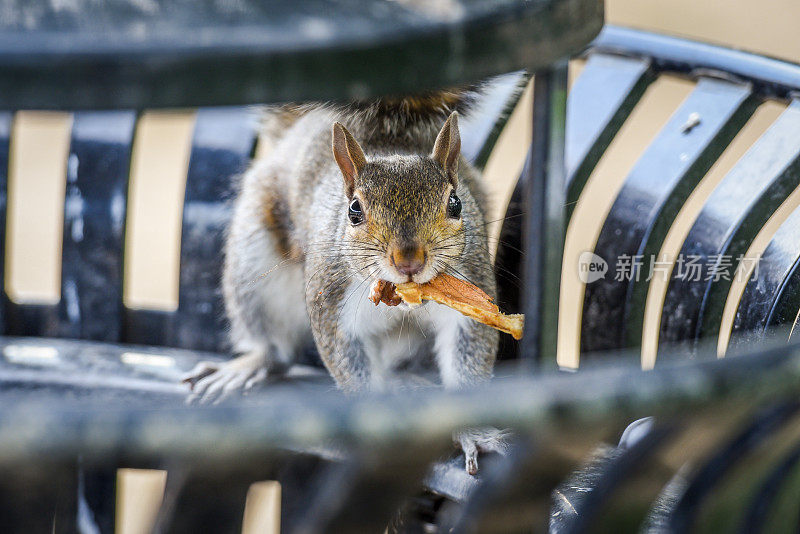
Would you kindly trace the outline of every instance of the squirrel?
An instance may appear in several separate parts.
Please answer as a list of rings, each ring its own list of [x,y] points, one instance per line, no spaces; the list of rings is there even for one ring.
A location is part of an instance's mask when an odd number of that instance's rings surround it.
[[[478,87],[452,91],[437,91],[422,95],[345,104],[287,105],[267,108],[265,133],[274,147],[267,157],[254,161],[242,177],[226,242],[222,285],[233,350],[241,356],[223,364],[201,363],[186,376],[193,385],[192,401],[214,402],[285,371],[312,339],[336,386],[347,392],[390,389],[409,383],[401,376],[403,367],[424,360],[435,363],[443,387],[454,389],[488,380],[492,375],[498,344],[498,332],[433,301],[412,309],[405,304],[376,308],[367,300],[374,281],[425,283],[443,272],[471,282],[494,298],[496,287],[486,236],[485,203],[477,170],[460,154],[459,111],[465,111],[481,96]],[[464,451],[467,472],[477,473],[477,451],[505,451],[504,433],[494,429],[457,432],[453,439]]]

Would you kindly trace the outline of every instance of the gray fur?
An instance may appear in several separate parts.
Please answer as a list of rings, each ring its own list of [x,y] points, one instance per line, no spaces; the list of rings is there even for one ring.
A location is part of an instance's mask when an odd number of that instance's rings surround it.
[[[434,351],[445,387],[458,387],[490,378],[499,337],[496,331],[435,304],[412,310],[375,306],[365,298],[373,279],[399,277],[385,262],[393,243],[420,243],[431,256],[425,271],[413,280],[422,282],[443,271],[474,283],[494,298],[496,290],[485,233],[484,202],[475,169],[463,158],[459,158],[456,191],[463,204],[460,230],[444,210],[451,181],[442,167],[429,156],[443,122],[442,110],[410,119],[408,113],[392,127],[392,115],[379,108],[357,109],[345,107],[307,106],[290,110],[270,107],[266,112],[282,114],[265,123],[285,125],[285,130],[269,132],[276,144],[265,159],[255,162],[242,180],[226,245],[223,287],[234,350],[268,370],[257,375],[255,369],[237,370],[235,384],[243,383],[242,375],[263,377],[287,367],[312,336],[323,361],[339,387],[352,392],[394,383],[392,373],[408,364],[408,358],[422,358]],[[354,187],[367,215],[367,223],[353,228],[347,216],[349,202],[341,173],[332,154],[331,125],[338,120],[353,134],[368,159]],[[391,351],[402,353],[385,363],[375,354]],[[214,381],[219,372],[197,380]],[[231,389],[219,384],[214,391]]]

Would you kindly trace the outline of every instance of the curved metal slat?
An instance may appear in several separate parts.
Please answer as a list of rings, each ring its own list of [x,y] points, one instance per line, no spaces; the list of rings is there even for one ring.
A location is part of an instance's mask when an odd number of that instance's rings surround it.
[[[800,445],[798,445],[776,465],[764,480],[741,523],[739,530],[742,534],[753,534],[764,531],[764,527],[767,522],[768,516],[771,506],[780,492],[782,486],[791,475],[800,462]]]
[[[76,113],[74,117],[70,151],[68,161],[64,219],[62,259],[61,300],[58,306],[57,327],[45,335],[105,341],[117,341],[121,338],[123,304],[122,295],[123,259],[129,168],[136,116],[134,111]]]
[[[522,280],[522,264],[523,260],[522,243],[523,228],[525,221],[525,213],[524,196],[527,185],[526,180],[527,174],[523,171],[518,179],[507,207],[501,228],[495,257],[494,268],[498,294],[497,301],[499,307],[506,313],[514,314],[522,312],[521,292]],[[498,352],[498,360],[510,360],[518,358],[519,344],[509,335],[503,333],[500,337],[500,344]],[[530,151],[525,161],[525,169],[530,165]]]
[[[226,202],[233,190],[232,185],[237,175],[244,171],[250,160],[256,137],[258,115],[252,108],[207,108],[198,111],[195,126],[184,201],[180,262],[179,304],[169,344],[185,348],[205,350],[220,350],[225,344],[224,313],[220,285],[224,233],[231,213]]]
[[[736,264],[763,225],[775,210],[800,183],[800,101],[794,100],[769,129],[738,162],[713,192],[691,229],[683,245],[666,293],[661,319],[659,354],[665,344],[680,342],[683,349],[695,350],[699,338],[714,336],[718,333],[722,314]],[[689,270],[689,261],[700,265],[699,276],[696,269]],[[719,274],[728,271],[727,280]]]
[[[494,518],[490,517],[497,502],[515,498],[512,494],[515,487],[519,487],[518,477],[524,470],[526,460],[538,453],[528,440],[517,440],[511,442],[505,455],[481,459],[481,470],[474,488],[465,497],[462,502],[445,504],[440,514],[438,527],[440,532],[485,532],[489,530],[482,524],[488,522],[500,530],[514,530],[507,525],[498,525]]]
[[[76,465],[73,461],[51,462],[41,457],[38,461],[31,461],[12,470],[4,468],[0,482],[0,524],[5,532],[45,532],[53,534],[73,534],[78,531],[76,519],[78,510]]]
[[[319,532],[383,532],[408,496],[421,491],[420,483],[431,463],[440,456],[443,450],[433,447],[426,451],[418,451],[414,454],[406,454],[403,450],[392,456],[359,458],[351,474],[343,473],[345,477],[339,487],[329,487],[326,502],[319,502],[316,509],[308,510],[308,515],[314,518],[322,512],[328,515],[327,521],[322,522]],[[367,507],[353,506],[354,503],[370,503]]]
[[[77,523],[78,527],[84,531],[100,534],[112,534],[115,530],[117,491],[117,462],[105,462],[99,465],[84,462],[79,456],[77,479],[78,518]]]
[[[784,222],[776,232],[760,259],[757,269],[748,281],[738,306],[732,330],[731,347],[739,347],[761,340],[769,327],[790,326],[794,321],[800,306],[800,296],[793,286],[792,279],[800,277],[800,244],[797,237],[800,233],[800,209],[796,209]]]
[[[800,88],[800,65],[782,61],[756,54],[696,41],[640,30],[611,25],[606,25],[592,45],[595,49],[610,52],[619,52],[652,58],[654,65],[660,70],[688,73],[701,69],[723,72],[753,83],[756,92],[768,97],[787,98]]]
[[[654,265],[652,259],[656,256],[671,225],[686,199],[757,107],[749,86],[708,78],[701,78],[692,92],[673,115],[631,170],[610,211],[593,252],[610,265],[606,276],[586,285],[581,332],[581,351],[588,352],[633,347],[641,344],[645,301],[649,285],[650,273],[648,267]]]
[[[789,334],[789,342],[800,340],[800,312],[799,312],[794,322],[794,324]]]
[[[537,71],[533,84],[533,127],[530,155],[523,168],[527,214],[525,218],[524,245],[524,310],[526,323],[520,348],[521,356],[530,362],[555,366],[556,356],[559,291],[563,251],[564,219],[564,150],[567,85],[567,63],[556,64],[552,69]]]
[[[164,502],[160,510],[154,531],[187,534],[197,532],[241,532],[247,493],[252,483],[269,478],[270,466],[267,460],[261,463],[251,461],[246,465],[234,465],[219,463],[213,467],[177,464],[169,466],[167,483],[164,495]]]
[[[773,436],[792,420],[800,407],[800,403],[795,401],[771,406],[756,413],[752,422],[738,433],[728,444],[717,449],[713,456],[701,467],[693,475],[670,515],[669,522],[672,532],[689,532],[704,501],[717,487],[727,473],[743,458],[757,446]]]
[[[6,251],[6,227],[9,157],[10,141],[13,114],[12,112],[0,112],[0,250]],[[5,292],[5,253],[0,258],[0,333],[5,333],[6,329],[6,320],[8,299]]]
[[[629,448],[620,447],[601,451],[593,462],[574,474],[568,482],[561,487],[560,503],[557,499],[554,504],[555,509],[571,509],[576,511],[572,514],[561,514],[556,522],[552,517],[550,532],[561,534],[588,532],[592,526],[602,531],[613,531],[620,526],[614,524],[615,514],[602,513],[613,505],[615,494],[647,469],[649,465],[657,461],[656,457],[662,445],[674,438],[676,426],[658,427],[651,430]]]
[[[782,427],[771,436],[751,449],[746,456],[735,463],[730,470],[708,495],[699,509],[695,523],[695,531],[708,532],[736,532],[744,519],[751,504],[756,500],[765,480],[773,470],[775,465],[783,461],[800,439],[800,423],[796,416],[791,421],[783,423]],[[778,492],[782,498],[785,491],[796,498],[800,494],[788,484]],[[783,518],[773,517],[780,523],[782,519],[790,518],[792,526],[796,524],[791,514],[784,514]],[[774,526],[763,529],[767,532],[788,531]]]
[[[568,218],[589,175],[604,151],[647,87],[652,79],[648,60],[628,58],[604,54],[593,54],[569,92],[566,111],[565,158],[567,189],[566,209]],[[525,208],[523,199],[526,186],[527,173],[523,170],[507,206],[499,240],[495,262],[495,270],[498,287],[498,305],[509,314],[523,312],[520,300],[520,291],[522,276],[522,237]],[[514,359],[518,354],[518,345],[510,336],[502,335],[498,356],[499,360]],[[524,170],[530,166],[530,152],[525,163]]]
[[[519,71],[496,77],[489,81],[478,100],[476,108],[471,110],[460,119],[461,141],[461,154],[478,169],[483,169],[508,118],[519,100],[528,78],[527,72]]]
[[[589,176],[611,141],[640,99],[653,78],[649,59],[624,57],[594,52],[589,58],[583,70],[571,88],[567,104],[565,157],[567,182],[566,207],[568,219],[571,214]]]
[[[352,493],[354,484],[361,470],[360,464],[339,451],[337,456],[324,458],[319,456],[299,454],[283,460],[273,478],[281,484],[281,498],[280,519],[282,532],[305,533],[325,531],[332,518],[342,507],[347,506],[348,498]]]
[[[792,325],[796,320],[800,311],[800,257],[795,262],[785,280],[785,282],[779,297],[770,311],[768,320],[768,333],[771,332],[780,335],[786,334],[786,331],[777,327],[782,327]],[[769,330],[770,327],[775,327],[774,331]],[[796,331],[796,326],[792,331]]]

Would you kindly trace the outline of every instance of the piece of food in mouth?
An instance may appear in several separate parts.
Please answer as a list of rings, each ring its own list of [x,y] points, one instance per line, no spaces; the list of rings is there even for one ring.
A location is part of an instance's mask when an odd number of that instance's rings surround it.
[[[521,339],[524,322],[524,315],[520,314],[507,315],[500,312],[498,306],[493,303],[491,297],[475,285],[447,274],[442,273],[425,284],[419,284],[412,282],[397,284],[381,280],[375,282],[372,287],[370,298],[376,305],[383,302],[390,306],[397,306],[401,300],[412,307],[420,305],[423,300],[431,300],[452,308],[482,323],[512,335],[516,339]]]
[[[369,299],[377,306],[380,302],[384,302],[388,306],[397,306],[402,302],[401,297],[396,293],[394,284],[390,282],[382,280],[378,280],[372,285]]]

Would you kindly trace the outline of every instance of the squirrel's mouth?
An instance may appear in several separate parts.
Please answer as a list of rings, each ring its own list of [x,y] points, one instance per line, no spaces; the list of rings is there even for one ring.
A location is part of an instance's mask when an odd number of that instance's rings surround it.
[[[434,270],[433,266],[428,263],[421,269],[412,273],[403,273],[393,266],[390,260],[384,260],[382,267],[379,272],[373,274],[373,280],[381,280],[395,284],[407,283],[411,282],[419,284],[423,284],[428,282],[435,277],[438,273]]]
[[[388,281],[379,279],[375,279],[370,289],[369,299],[376,305],[382,302],[391,307],[400,306],[404,309],[411,309],[425,305],[428,301],[423,301],[413,307],[403,301],[400,296],[396,291],[396,287],[395,283]],[[410,281],[406,283],[414,283]]]
[[[383,264],[383,272],[378,274],[379,278],[396,284],[413,282],[419,284],[426,283],[435,277],[436,273],[427,247],[414,241],[401,243],[392,243],[387,248]]]
[[[380,266],[380,270],[372,274],[373,279],[382,280],[396,284],[410,283],[423,284],[428,282],[437,276],[439,273],[435,266],[435,263],[426,252],[423,260],[411,268],[403,263],[393,259],[390,255],[383,258],[379,261]]]

